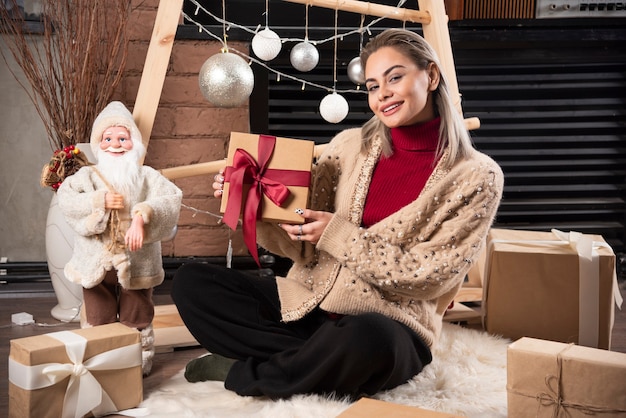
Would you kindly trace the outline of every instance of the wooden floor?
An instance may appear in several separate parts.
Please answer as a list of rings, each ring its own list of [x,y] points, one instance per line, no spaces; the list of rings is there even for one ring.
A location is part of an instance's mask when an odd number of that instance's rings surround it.
[[[8,380],[7,361],[9,354],[9,341],[12,339],[70,329],[75,329],[79,327],[77,323],[64,324],[52,318],[50,312],[56,301],[53,294],[44,292],[27,296],[4,296],[0,291],[0,416],[8,416]],[[182,370],[188,361],[205,353],[202,348],[191,348],[177,349],[172,352],[158,353],[155,357],[152,373],[144,379],[144,396],[146,396],[165,380]],[[616,310],[615,326],[613,331],[612,350],[626,353],[626,305],[623,310]],[[51,326],[29,325],[20,326],[11,324],[11,314],[21,312],[27,312],[33,315],[37,324],[48,324]],[[157,305],[172,304],[167,288],[156,290],[154,299]],[[622,281],[620,286],[622,290],[622,294],[626,296],[626,281]]]

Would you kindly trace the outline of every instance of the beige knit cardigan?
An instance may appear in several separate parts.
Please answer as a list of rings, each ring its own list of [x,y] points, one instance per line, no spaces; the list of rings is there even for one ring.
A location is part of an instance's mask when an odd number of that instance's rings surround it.
[[[489,157],[474,150],[469,158],[456,163],[451,169],[442,169],[440,161],[417,199],[400,210],[368,228],[360,227],[366,196],[374,167],[381,154],[379,142],[375,141],[368,153],[361,152],[361,128],[343,131],[333,139],[313,167],[310,209],[335,213],[316,246],[309,243],[292,241],[283,230],[269,223],[258,223],[258,241],[261,246],[276,254],[292,259],[294,264],[286,276],[277,278],[283,321],[298,320],[317,306],[326,311],[340,314],[381,313],[408,326],[417,332],[431,348],[438,339],[442,325],[442,317],[461,285],[467,272],[481,249],[500,202],[503,186],[503,175],[499,166]]]

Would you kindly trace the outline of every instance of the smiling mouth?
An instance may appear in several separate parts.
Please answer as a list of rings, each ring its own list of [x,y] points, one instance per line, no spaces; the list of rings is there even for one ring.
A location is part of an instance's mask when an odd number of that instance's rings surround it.
[[[385,113],[389,112],[396,108],[400,106],[400,104],[399,103],[395,103],[390,106],[387,107],[382,110],[384,114]]]
[[[125,153],[125,150],[121,148],[109,148],[104,151],[106,152],[114,154],[121,154]]]

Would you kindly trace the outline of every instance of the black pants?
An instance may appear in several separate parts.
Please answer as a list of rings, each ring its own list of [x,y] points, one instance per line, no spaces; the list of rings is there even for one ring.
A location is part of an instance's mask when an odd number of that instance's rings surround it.
[[[421,371],[432,359],[430,350],[418,335],[406,326],[379,314],[369,313],[332,319],[318,308],[299,321],[285,323],[281,321],[280,308],[275,279],[250,276],[239,271],[201,263],[183,265],[176,274],[173,283],[172,296],[187,327],[200,344],[210,352],[239,360],[232,367],[225,381],[225,387],[241,395],[286,398],[299,393],[334,394],[356,398],[361,395],[370,395],[402,384]]]

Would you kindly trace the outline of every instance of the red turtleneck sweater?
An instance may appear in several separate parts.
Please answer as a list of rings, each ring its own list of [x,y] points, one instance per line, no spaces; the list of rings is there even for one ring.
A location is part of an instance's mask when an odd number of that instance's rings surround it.
[[[394,153],[389,158],[381,157],[374,170],[365,205],[362,224],[366,227],[371,226],[415,200],[421,192],[435,166],[435,157],[439,134],[440,118],[435,118],[434,120],[420,124],[390,129]]]

